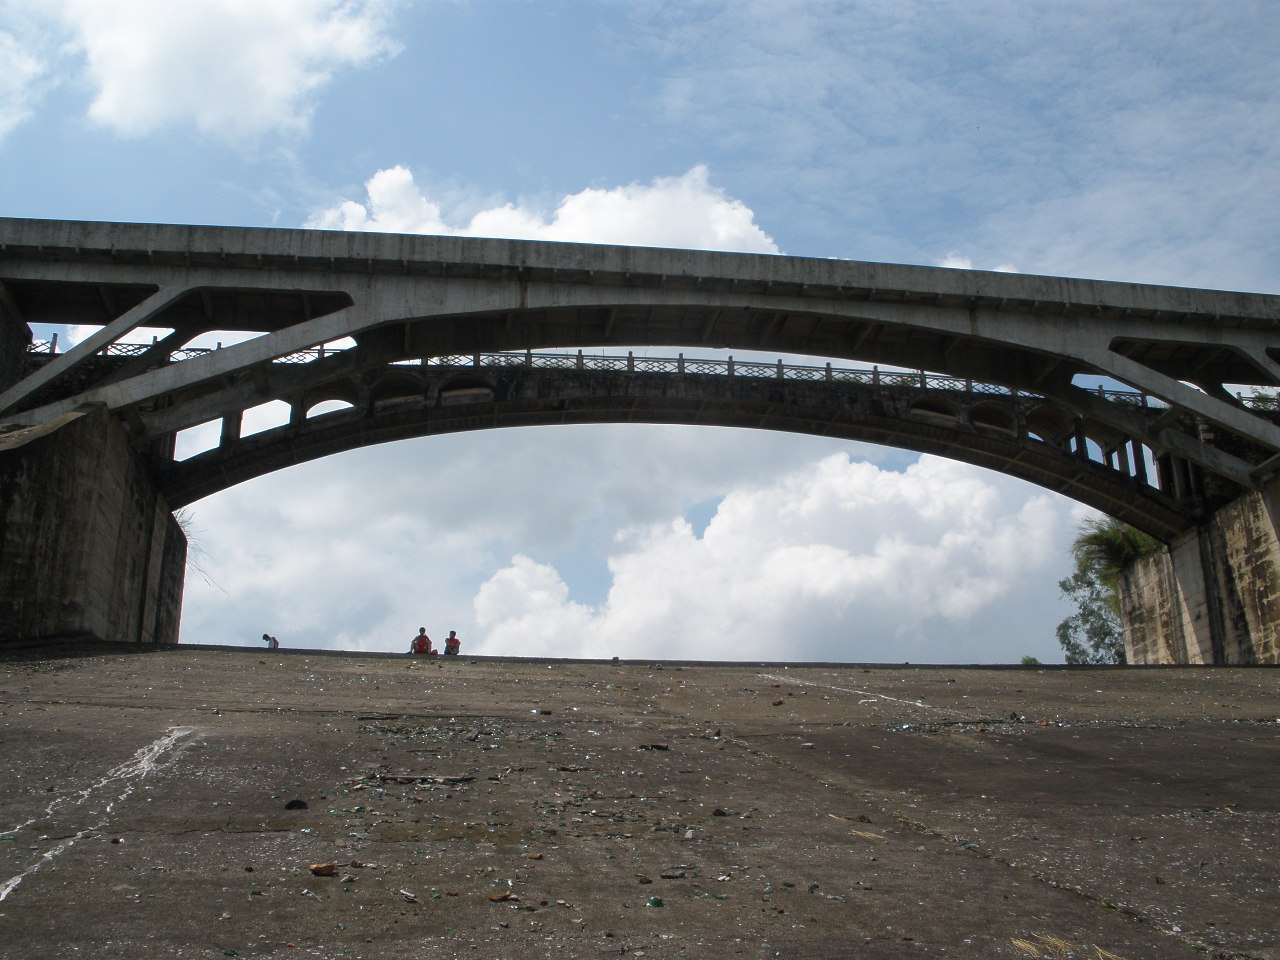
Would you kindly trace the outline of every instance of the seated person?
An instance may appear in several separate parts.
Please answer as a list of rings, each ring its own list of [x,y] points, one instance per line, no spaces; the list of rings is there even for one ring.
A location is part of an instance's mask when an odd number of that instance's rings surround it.
[[[420,627],[419,633],[412,638],[409,652],[413,654],[430,655],[436,652],[432,647],[430,639],[426,633],[425,627]]]
[[[456,635],[456,631],[451,630],[446,640],[444,653],[447,655],[459,655],[460,640]]]

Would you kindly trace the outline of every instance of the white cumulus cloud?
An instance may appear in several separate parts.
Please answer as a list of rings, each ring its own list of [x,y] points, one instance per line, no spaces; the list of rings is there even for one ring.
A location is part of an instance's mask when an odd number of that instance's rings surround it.
[[[951,253],[936,262],[936,266],[958,269],[974,269],[972,258],[955,253]],[[1002,264],[991,268],[978,268],[982,269],[990,269],[996,272],[1018,273],[1017,268],[1010,264]]]
[[[229,139],[272,131],[295,132],[305,130],[314,105],[313,95],[339,68],[359,65],[396,49],[387,34],[387,4],[378,0],[129,0],[58,0],[62,24],[74,34],[72,45],[83,53],[96,94],[89,111],[92,120],[127,135],[142,135],[168,124],[192,122],[201,132]]]
[[[37,94],[36,83],[46,71],[46,64],[11,32],[0,31],[0,139],[7,135],[12,129],[32,115]]]
[[[900,474],[838,454],[801,467],[771,485],[730,491],[701,537],[683,520],[620,532],[618,550],[608,562],[613,586],[598,607],[575,602],[553,566],[519,555],[482,585],[475,598],[476,623],[485,635],[476,652],[559,655],[731,659],[808,659],[946,661],[990,658],[1020,642],[1041,652],[1044,638],[1031,635],[1024,610],[1028,591],[1038,590],[1052,600],[1052,569],[1059,564],[1072,513],[1068,502],[1007,479],[927,456]],[[981,638],[957,650],[955,637]],[[975,619],[989,626],[974,631]]]
[[[475,212],[465,224],[447,224],[438,203],[425,195],[414,181],[412,172],[403,166],[380,170],[366,182],[366,201],[345,200],[308,218],[307,226],[316,228],[603,243],[778,254],[777,244],[755,223],[753,210],[711,184],[707,167],[699,164],[680,177],[660,177],[647,184],[636,183],[605,189],[591,187],[563,198],[549,217],[529,208],[509,203]]]

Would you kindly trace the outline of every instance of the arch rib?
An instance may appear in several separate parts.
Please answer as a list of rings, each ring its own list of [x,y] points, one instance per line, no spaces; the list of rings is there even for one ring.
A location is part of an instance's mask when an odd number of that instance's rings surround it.
[[[1027,437],[1022,407],[1044,408],[1051,401],[1027,395],[976,393],[921,374],[887,374],[882,379],[865,370],[863,381],[778,380],[775,365],[747,364],[769,370],[730,374],[659,373],[629,369],[625,358],[567,357],[560,367],[536,368],[527,355],[510,355],[510,364],[479,366],[462,357],[456,366],[392,365],[360,375],[365,396],[358,407],[308,418],[294,417],[280,427],[244,438],[224,428],[219,446],[183,461],[161,466],[158,473],[172,503],[181,504],[282,466],[368,444],[439,433],[509,426],[617,422],[681,423],[773,429],[898,446],[961,460],[1014,475],[1115,513],[1165,539],[1194,521],[1195,503],[1177,501],[1146,483],[1124,458],[1124,469],[1104,461],[1083,459],[1083,451]],[[308,405],[311,388],[299,381],[295,392],[280,395],[296,410]],[[942,423],[930,408],[941,403],[956,413],[952,423]],[[973,416],[981,410],[999,411],[1003,425],[985,426],[993,415]],[[351,388],[330,380],[326,390],[350,394]],[[613,370],[599,370],[597,361],[620,360]],[[1133,442],[1126,435],[1108,448]],[[227,417],[238,421],[238,409]]]

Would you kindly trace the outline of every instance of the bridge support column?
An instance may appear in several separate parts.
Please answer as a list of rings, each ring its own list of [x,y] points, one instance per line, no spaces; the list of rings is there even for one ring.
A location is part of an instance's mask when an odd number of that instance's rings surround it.
[[[1129,663],[1240,664],[1280,664],[1280,480],[1274,480],[1263,490],[1245,495],[1217,510],[1202,526],[1163,550],[1141,560],[1123,575],[1120,586]]]
[[[103,407],[55,421],[61,425],[0,435],[0,646],[66,638],[157,643],[177,643],[186,554],[186,537],[134,452],[122,427]]]
[[[24,356],[32,340],[31,329],[18,316],[4,284],[0,282],[0,392],[7,389],[22,378]]]

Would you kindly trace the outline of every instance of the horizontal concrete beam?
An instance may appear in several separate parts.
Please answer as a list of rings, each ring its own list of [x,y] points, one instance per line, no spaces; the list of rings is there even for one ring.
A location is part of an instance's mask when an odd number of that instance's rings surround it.
[[[776,286],[822,297],[838,290],[890,300],[906,297],[969,300],[982,303],[1017,301],[1049,314],[1110,310],[1256,322],[1269,329],[1280,329],[1280,297],[1271,295],[885,263],[602,245],[374,233],[151,224],[129,224],[0,218],[0,253],[7,259],[113,264],[140,263],[155,267],[203,264],[291,266],[299,270],[365,274],[407,272],[414,266],[468,268],[474,273],[491,269],[515,277],[550,270],[558,282],[591,282],[597,274],[608,284],[622,276],[638,286],[713,288],[720,283]]]

